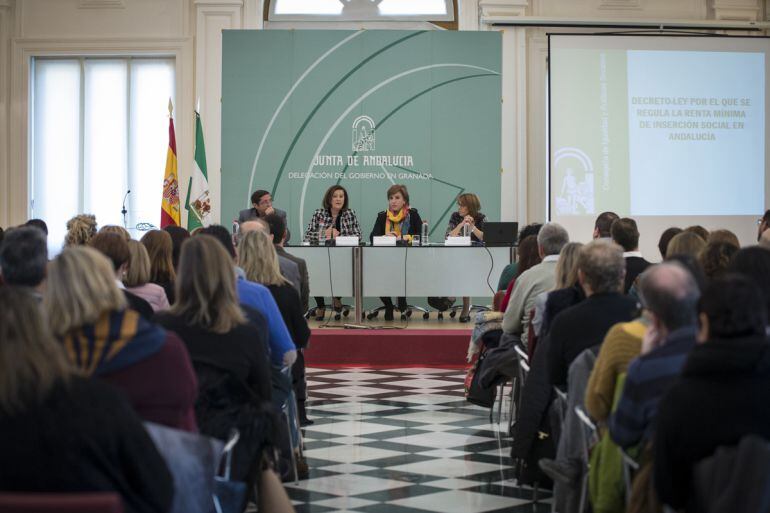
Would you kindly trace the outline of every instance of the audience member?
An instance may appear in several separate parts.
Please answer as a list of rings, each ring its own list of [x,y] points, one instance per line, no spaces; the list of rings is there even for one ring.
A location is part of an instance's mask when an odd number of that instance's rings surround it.
[[[307,346],[310,338],[310,330],[304,316],[299,296],[289,282],[281,275],[275,251],[271,240],[265,233],[257,231],[247,233],[240,241],[238,251],[238,260],[240,267],[244,270],[247,280],[266,286],[270,291],[276,302],[293,341],[297,349],[297,360],[292,367],[293,384],[298,404],[300,423],[306,425],[310,424],[305,407],[306,393],[305,370],[303,351]]]
[[[35,289],[34,294],[40,299],[39,291],[46,275],[47,258],[47,243],[43,232],[37,228],[25,226],[9,230],[0,245],[0,283],[28,287]]]
[[[196,395],[196,382],[188,354],[179,338],[142,318],[137,312],[126,308],[126,299],[116,285],[113,268],[107,258],[90,247],[67,248],[50,264],[44,300],[44,304],[52,331],[62,344],[71,362],[84,376],[91,376],[111,384],[122,390],[139,415],[146,420],[189,431],[196,431],[193,407]],[[125,244],[124,240],[115,234],[101,234],[100,237],[113,237]]]
[[[720,229],[711,231],[707,240],[707,243],[725,243],[730,244],[734,246],[739,249],[741,245],[737,236],[732,231],[725,229]]]
[[[759,241],[764,233],[770,228],[770,210],[766,210],[763,216],[757,220],[757,224],[758,228],[757,233],[757,240]]]
[[[150,260],[150,282],[162,287],[166,293],[169,303],[173,304],[175,300],[175,292],[176,266],[173,260],[173,253],[175,250],[173,239],[169,231],[163,230],[150,230],[141,239],[141,243],[145,246]],[[177,234],[181,233],[176,231]]]
[[[622,394],[616,409],[610,418],[609,426],[612,439],[622,448],[629,448],[643,442],[651,442],[658,403],[679,375],[687,356],[695,344],[696,324],[696,305],[700,294],[696,282],[686,269],[677,263],[664,263],[650,269],[640,278],[640,294],[649,324],[641,345],[641,356],[630,364]]]
[[[540,263],[542,259],[539,252],[536,235],[530,235],[521,240],[517,249],[517,264],[514,268],[515,272],[513,276],[510,280],[506,289],[504,298],[501,304],[501,311],[504,312],[507,308],[514,285],[518,277],[532,267]]]
[[[105,225],[99,229],[98,233],[114,233],[119,235],[123,237],[127,241],[131,240],[131,236],[127,230],[123,227],[116,225]]]
[[[252,208],[241,210],[239,214],[238,222],[241,224],[250,220],[259,219],[263,219],[268,215],[274,214],[283,218],[286,224],[287,215],[285,211],[273,207],[273,199],[270,193],[265,190],[256,190],[251,197]],[[290,234],[287,230],[287,235],[286,240],[290,240]]]
[[[265,320],[261,313],[239,303],[235,287],[235,277],[231,258],[219,242],[210,235],[199,234],[184,243],[180,257],[179,274],[176,281],[177,299],[170,310],[157,315],[156,320],[167,329],[172,330],[182,336],[196,370],[199,384],[199,398],[195,406],[196,417],[202,433],[222,439],[229,437],[229,431],[234,427],[241,431],[241,440],[236,446],[233,465],[233,478],[253,483],[261,458],[263,439],[255,430],[254,423],[264,426],[264,417],[261,412],[262,405],[271,402],[271,374],[266,340],[267,330]]]
[[[259,312],[267,323],[269,355],[273,366],[280,367],[292,365],[296,359],[296,348],[294,344],[276,303],[269,290],[262,285],[246,280],[244,271],[238,267],[236,286],[237,295],[241,305],[245,307],[248,314],[251,310]],[[235,275],[236,263],[235,259],[236,252],[233,246],[232,239],[227,229],[219,225],[213,225],[204,230],[200,230],[198,234],[211,236],[222,245],[228,255]],[[247,232],[240,231],[240,237],[244,237]],[[252,222],[248,220],[245,224]]]
[[[582,247],[578,259],[578,278],[586,296],[586,300],[561,312],[553,321],[549,336],[550,342],[547,353],[548,373],[551,384],[562,387],[566,386],[568,369],[571,362],[584,350],[600,344],[611,327],[618,322],[626,322],[635,318],[638,309],[635,300],[621,294],[625,272],[625,264],[621,248],[615,244],[605,241],[595,241]]]
[[[533,323],[535,327],[535,334],[542,337],[548,334],[551,322],[559,312],[581,301],[586,297],[578,284],[577,267],[578,257],[583,244],[578,242],[570,242],[563,247],[560,253],[555,272],[555,282],[554,289],[546,293],[541,294],[536,301],[535,316]]]
[[[120,392],[112,387],[83,376],[71,367],[64,352],[51,336],[35,298],[24,289],[7,286],[0,288],[0,432],[0,451],[3,463],[0,467],[0,490],[7,492],[53,493],[86,492],[113,492],[121,495],[125,513],[159,513],[169,511],[174,495],[173,481],[164,461],[146,432],[140,420]]]
[[[526,348],[527,342],[527,333],[530,321],[530,317],[536,297],[541,293],[552,289],[555,282],[555,268],[559,258],[559,254],[564,245],[570,241],[567,231],[560,225],[555,223],[548,223],[543,226],[537,237],[539,255],[541,256],[542,262],[527,270],[517,278],[512,291],[511,298],[507,306],[503,319],[502,327],[504,334],[519,338]]]
[[[608,211],[601,213],[596,219],[593,234],[593,239],[604,239],[611,240],[611,224],[620,217],[616,213]]]
[[[170,235],[172,242],[172,262],[174,271],[178,268],[179,257],[181,252],[181,247],[183,242],[190,238],[190,233],[184,228],[179,226],[171,225],[162,229]],[[169,297],[170,301],[172,301],[170,295]]]
[[[671,239],[683,231],[681,228],[676,227],[672,227],[665,230],[661,235],[658,244],[658,248],[662,259],[665,259],[667,255],[667,250],[670,243]]]
[[[141,242],[132,239],[128,241],[129,257],[127,264],[127,269],[123,278],[123,283],[129,292],[140,297],[149,303],[154,312],[168,309],[170,305],[164,289],[159,285],[149,282],[151,267],[150,260],[146,248]]]
[[[699,256],[699,261],[705,275],[708,280],[712,280],[725,274],[732,257],[740,248],[730,243],[718,242],[710,242],[704,247]]]
[[[512,280],[521,273],[517,271],[522,258],[522,242],[528,237],[534,235],[536,240],[537,235],[542,226],[542,223],[532,223],[520,230],[518,234],[518,261],[506,265],[503,270],[500,277],[497,288],[498,291],[509,289],[509,285]]]
[[[750,433],[770,441],[770,366],[770,345],[766,339],[767,307],[759,288],[746,277],[730,274],[715,280],[708,286],[699,303],[700,329],[697,336],[699,344],[693,349],[683,368],[681,377],[662,400],[659,409],[655,439],[654,466],[655,487],[662,502],[675,509],[695,512],[692,492],[693,468],[697,462],[713,454],[719,446],[736,446],[741,439]],[[750,470],[732,468],[733,472]],[[747,493],[760,493],[759,489]]]
[[[623,255],[626,266],[626,271],[623,292],[628,293],[637,278],[651,263],[644,259],[639,249],[639,232],[635,220],[628,218],[621,218],[614,221],[611,228],[612,241],[622,247],[624,252]]]
[[[48,231],[48,227],[45,221],[41,219],[34,218],[28,220],[25,224],[25,226],[29,226],[37,228],[41,230],[47,237],[49,232]]]
[[[302,289],[301,285],[302,281],[298,264],[291,259],[279,255],[279,263],[281,274],[288,279],[290,283],[294,286],[301,297]],[[238,233],[238,239],[244,236],[251,231],[260,231],[270,236],[270,226],[265,218],[259,218],[246,221],[241,223]]]
[[[64,243],[65,247],[87,244],[90,240],[97,232],[96,227],[97,225],[95,216],[90,214],[79,214],[69,220],[66,225],[67,231]]]
[[[697,259],[700,253],[706,245],[705,239],[693,232],[686,230],[674,236],[670,241],[667,248],[666,259],[668,259],[675,255],[688,255]]]
[[[683,266],[690,274],[694,279],[698,287],[699,292],[704,290],[707,284],[707,280],[704,272],[699,260],[693,256],[685,254],[678,254],[664,260],[666,261],[664,262],[677,263]]]
[[[708,239],[710,234],[708,230],[704,227],[700,225],[694,225],[684,229],[685,232],[690,232],[695,234],[699,236],[705,243]]]
[[[765,230],[765,231],[761,236],[758,243],[759,246],[766,249],[770,249],[770,230]]]
[[[745,276],[759,287],[760,292],[763,296],[765,303],[768,306],[767,315],[770,320],[770,250],[760,247],[755,246],[741,249],[734,255],[728,269],[729,272],[741,274]]]
[[[151,319],[154,313],[153,309],[149,302],[133,293],[125,289],[122,281],[126,274],[129,257],[129,251],[128,244],[121,234],[105,232],[99,233],[92,238],[89,245],[109,258],[113,266],[116,284],[125,296],[128,302],[128,307],[138,312],[145,319]]]
[[[286,229],[285,220],[276,214],[269,214],[264,219],[269,227],[269,232],[272,237],[276,252],[279,258],[285,258],[295,263],[299,271],[300,283],[300,296],[303,312],[307,311],[309,307],[309,278],[306,261],[289,253],[283,248],[286,241]]]

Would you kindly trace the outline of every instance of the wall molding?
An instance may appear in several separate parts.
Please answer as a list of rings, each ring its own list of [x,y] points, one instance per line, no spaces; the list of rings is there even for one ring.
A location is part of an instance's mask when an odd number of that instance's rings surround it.
[[[124,0],[79,0],[77,7],[79,9],[125,9],[126,5]]]

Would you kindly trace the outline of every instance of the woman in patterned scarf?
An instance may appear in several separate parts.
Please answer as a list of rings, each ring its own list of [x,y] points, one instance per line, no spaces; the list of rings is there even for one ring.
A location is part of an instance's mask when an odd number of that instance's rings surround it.
[[[395,184],[387,190],[388,207],[386,211],[379,212],[373,229],[370,235],[370,241],[376,236],[394,236],[401,240],[409,241],[413,235],[421,235],[422,221],[417,209],[411,208],[409,202],[409,194],[405,185]],[[385,320],[393,320],[393,303],[390,297],[380,297],[386,308]],[[398,307],[403,316],[408,315],[406,297],[398,297],[397,301]]]

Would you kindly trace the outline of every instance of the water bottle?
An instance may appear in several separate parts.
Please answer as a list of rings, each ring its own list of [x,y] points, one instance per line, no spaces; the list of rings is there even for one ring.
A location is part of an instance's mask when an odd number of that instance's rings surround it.
[[[462,236],[465,237],[470,237],[472,232],[471,226],[469,224],[465,223],[462,228]]]
[[[326,238],[325,229],[325,225],[323,221],[319,222],[318,240],[318,244],[321,245],[325,245]]]
[[[426,246],[430,245],[429,244],[428,238],[429,234],[429,230],[428,223],[427,221],[423,221],[421,229],[421,245]]]

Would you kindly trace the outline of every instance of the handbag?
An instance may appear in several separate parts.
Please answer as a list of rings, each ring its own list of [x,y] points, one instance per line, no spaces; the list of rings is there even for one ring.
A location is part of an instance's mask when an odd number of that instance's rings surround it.
[[[466,374],[464,389],[466,401],[479,406],[490,408],[494,404],[496,395],[496,386],[486,388],[482,387],[480,380],[481,370],[486,360],[486,351],[482,351],[475,363],[469,368]]]

